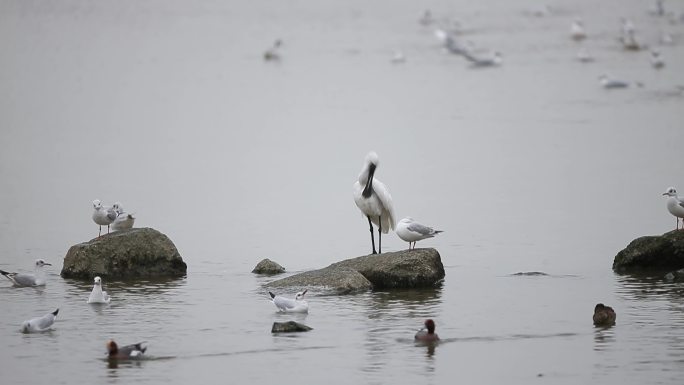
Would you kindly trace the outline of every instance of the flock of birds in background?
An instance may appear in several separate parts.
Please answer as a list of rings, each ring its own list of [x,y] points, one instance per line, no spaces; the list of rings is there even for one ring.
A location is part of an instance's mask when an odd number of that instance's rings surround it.
[[[449,18],[439,19],[434,16],[430,10],[426,10],[417,22],[425,28],[431,28],[445,52],[464,58],[472,68],[488,68],[501,66],[503,62],[503,54],[496,50],[490,50],[479,48],[470,40],[463,41],[460,37],[466,30],[460,22]],[[643,42],[635,24],[631,19],[624,17],[620,19],[620,27],[616,40],[624,51],[649,51],[650,66],[656,70],[661,70],[667,65],[661,51],[654,45],[667,46],[675,45],[675,39],[672,34],[662,31],[657,42],[651,46]],[[665,10],[664,0],[656,0],[648,11],[653,17],[667,20],[672,24],[684,24],[684,12],[678,15],[674,12]],[[607,74],[603,74],[598,77],[599,85],[607,89],[614,89],[629,88],[632,84],[638,87],[643,87],[643,83],[636,81],[630,81],[614,78]],[[576,18],[571,22],[569,30],[569,38],[579,44],[591,37],[582,19]],[[263,57],[265,61],[279,61],[282,57],[281,51],[283,44],[282,39],[277,39],[272,46],[264,52]],[[582,63],[592,63],[598,60],[585,47],[581,46],[575,56],[576,60]],[[530,16],[541,17],[552,15],[557,11],[548,6],[529,12]],[[399,50],[394,50],[390,62],[396,64],[401,64],[407,61],[405,54]],[[684,94],[684,85],[676,85],[677,94]]]
[[[409,243],[409,251],[414,249],[417,241],[433,237],[442,232],[416,222],[410,217],[404,218],[395,225],[393,202],[387,186],[374,177],[379,164],[379,156],[371,151],[365,158],[361,172],[353,186],[353,196],[356,204],[368,221],[370,227],[372,250],[373,254],[381,253],[381,235],[394,229],[400,238]],[[135,217],[126,213],[118,202],[111,207],[104,207],[98,199],[93,202],[94,211],[91,219],[100,227],[100,238],[101,234],[101,226],[112,226],[115,231],[127,230],[133,227]],[[46,277],[44,267],[52,265],[39,258],[35,263],[34,274],[17,273],[0,270],[1,274],[11,281],[14,287],[33,287],[46,285]],[[303,299],[308,290],[296,293],[294,300],[268,291],[273,303],[279,312],[308,313],[310,305]],[[108,358],[113,359],[125,359],[140,358],[146,350],[142,342],[120,347],[112,340],[106,342]],[[24,333],[44,332],[50,330],[60,310],[56,308],[53,312],[22,322],[20,330]],[[680,218],[684,229],[684,199],[679,197],[674,187],[669,187],[662,195],[667,197],[666,208],[677,220],[675,230],[679,230]],[[600,303],[595,306],[593,321],[596,326],[611,326],[615,324],[616,314],[612,308]],[[108,305],[112,299],[102,288],[102,279],[95,276],[93,288],[86,303],[96,305]],[[435,324],[432,319],[428,319],[414,337],[416,341],[429,343],[439,341],[439,337],[435,332]],[[378,248],[376,252],[373,224],[378,228]]]

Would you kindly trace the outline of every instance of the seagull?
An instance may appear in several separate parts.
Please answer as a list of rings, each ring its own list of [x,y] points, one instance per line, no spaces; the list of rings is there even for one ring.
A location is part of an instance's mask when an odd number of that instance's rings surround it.
[[[494,51],[491,57],[479,57],[475,56],[469,52],[464,52],[463,56],[470,61],[473,67],[483,68],[488,67],[493,67],[501,65],[503,61],[502,55],[500,52]]]
[[[637,41],[634,30],[628,30],[630,31],[625,33],[620,37],[620,41],[621,41],[625,50],[637,51],[643,48],[645,48]]]
[[[656,0],[652,6],[649,10],[649,13],[653,15],[653,16],[657,16],[661,17],[665,15],[664,2],[664,0]]]
[[[578,19],[575,19],[571,25],[571,30],[570,34],[572,39],[577,41],[581,41],[587,37],[586,33],[584,29],[584,26],[582,21]]]
[[[287,312],[308,313],[308,302],[303,300],[303,296],[307,293],[308,289],[301,292],[296,293],[295,298],[296,299],[292,299],[277,295],[269,291],[269,294],[275,306],[282,312]]]
[[[599,303],[595,307],[593,318],[593,322],[595,326],[611,326],[615,324],[616,314],[612,307]]]
[[[668,196],[667,203],[667,209],[672,215],[676,217],[676,230],[679,229],[679,219],[683,218],[682,229],[684,229],[684,199],[680,198],[677,193],[676,189],[674,187],[670,187],[661,195]]]
[[[43,268],[46,265],[51,266],[51,263],[46,263],[43,259],[38,259],[35,263],[35,274],[25,274],[13,272],[7,272],[0,269],[0,274],[4,275],[7,278],[12,281],[13,285],[17,287],[21,287],[44,286],[46,283],[46,277]]]
[[[432,15],[431,10],[427,9],[426,9],[423,14],[419,20],[419,23],[424,26],[428,26],[434,23],[435,21],[434,17]]]
[[[424,322],[424,328],[420,329],[415,335],[414,340],[422,342],[436,342],[440,340],[438,335],[435,332],[435,322],[431,319],[429,319]]]
[[[465,55],[473,50],[473,45],[471,41],[469,41],[465,44],[462,44],[457,41],[453,34],[442,29],[436,29],[434,32],[435,37],[443,44],[446,51],[452,54],[457,55]]]
[[[433,237],[444,231],[437,230],[423,225],[414,221],[414,219],[410,217],[406,217],[399,221],[395,233],[403,240],[409,243],[409,250],[411,250],[411,243],[413,243],[413,249],[415,249],[415,243],[420,240]]]
[[[97,275],[94,279],[94,285],[89,297],[87,301],[88,304],[110,304],[111,299],[107,292],[102,290],[101,282],[101,278]]]
[[[142,345],[145,341],[134,344],[124,346],[119,348],[114,340],[110,340],[106,342],[107,351],[107,355],[109,359],[124,359],[122,360],[141,358],[141,357],[148,347],[143,347]]]
[[[595,58],[585,49],[583,48],[578,51],[576,56],[577,60],[583,63],[587,63],[595,61]]]
[[[100,226],[99,237],[101,236],[101,227],[106,225],[109,233],[109,225],[115,220],[117,215],[114,209],[110,207],[106,207],[102,205],[100,200],[96,199],[93,202],[94,211],[92,217],[93,221]]]
[[[650,60],[651,64],[654,69],[662,69],[665,65],[665,64],[664,60],[660,54],[660,52],[658,51],[653,50],[652,52],[651,50],[651,56]]]
[[[599,76],[599,80],[602,87],[608,89],[612,89],[625,88],[629,87],[629,82],[609,78],[606,74]]]
[[[135,218],[133,214],[126,213],[120,203],[116,202],[113,206],[113,208],[117,216],[113,223],[111,225],[112,230],[115,231],[127,230],[132,228],[134,224]]]
[[[379,160],[378,156],[375,152],[371,151],[366,156],[362,170],[358,177],[358,181],[354,183],[353,192],[355,202],[358,207],[367,218],[370,228],[372,243],[372,254],[381,253],[381,233],[386,234],[395,227],[394,213],[391,195],[384,184],[373,176],[379,164]],[[378,251],[376,253],[373,230],[373,223],[378,227]]]
[[[280,60],[281,56],[278,52],[279,48],[282,44],[282,40],[278,39],[276,39],[272,47],[267,50],[264,54],[263,57],[265,61],[276,61]]]
[[[48,330],[52,326],[59,311],[57,308],[55,311],[47,314],[41,317],[37,317],[22,323],[21,328],[22,333],[26,333],[43,332]]]
[[[392,59],[391,57],[391,62],[395,64],[399,64],[404,63],[406,62],[406,58],[402,51],[397,50],[395,51],[394,52]]]

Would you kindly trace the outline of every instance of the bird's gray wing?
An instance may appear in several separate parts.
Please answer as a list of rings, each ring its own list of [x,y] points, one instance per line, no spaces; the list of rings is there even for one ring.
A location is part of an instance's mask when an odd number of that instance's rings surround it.
[[[409,224],[409,226],[407,227],[410,231],[418,233],[422,235],[430,235],[434,234],[434,229],[431,228],[414,222],[414,223]]]
[[[52,313],[50,313],[40,318],[36,319],[35,325],[37,329],[43,330],[48,328],[54,323],[55,317]]]
[[[283,308],[288,309],[295,308],[296,304],[295,300],[290,299],[279,296],[276,296],[273,300],[274,304],[279,308]]]
[[[14,276],[8,277],[14,281],[16,285],[21,286],[35,286],[36,284],[36,279],[34,275],[28,274],[15,274]]]
[[[112,221],[113,221],[117,218],[117,214],[115,210],[110,208],[107,211],[107,218]]]
[[[681,197],[676,197],[679,205],[684,208],[684,199],[680,198]]]

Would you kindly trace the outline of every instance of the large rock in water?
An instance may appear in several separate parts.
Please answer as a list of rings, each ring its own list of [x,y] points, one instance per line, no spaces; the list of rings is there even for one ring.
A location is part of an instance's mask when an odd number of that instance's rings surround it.
[[[445,272],[439,253],[434,248],[426,248],[363,256],[338,262],[322,269],[302,273],[268,283],[267,287],[298,287],[321,286],[326,287],[340,293],[349,293],[376,289],[429,287],[434,285],[444,278]]]
[[[613,270],[619,273],[664,273],[684,268],[684,231],[680,230],[674,230],[659,236],[646,236],[635,239],[624,249],[617,254],[614,260],[613,266]]]
[[[65,257],[61,276],[65,278],[76,278],[91,279],[96,276],[111,278],[119,278],[180,277],[185,276],[187,268],[172,241],[165,235],[156,230],[149,228],[135,228],[129,230],[114,232],[81,244],[74,245],[68,251]]]

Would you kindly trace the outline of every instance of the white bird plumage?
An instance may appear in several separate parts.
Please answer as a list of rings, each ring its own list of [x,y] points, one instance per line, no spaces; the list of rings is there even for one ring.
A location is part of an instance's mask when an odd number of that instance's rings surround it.
[[[107,207],[102,205],[100,200],[96,199],[93,203],[94,210],[92,216],[93,221],[100,226],[99,231],[98,237],[101,236],[101,227],[106,225],[109,233],[109,227],[112,222],[116,219],[117,215],[115,211],[112,207]]]
[[[135,220],[134,214],[125,212],[122,206],[118,201],[112,206],[116,214],[116,218],[111,225],[112,231],[120,231],[130,229],[133,227]]]
[[[46,274],[43,268],[45,265],[51,266],[51,264],[46,262],[42,259],[38,259],[35,263],[35,267],[34,274],[27,274],[12,272],[8,272],[0,269],[0,274],[4,275],[8,279],[12,282],[14,286],[20,287],[43,286],[46,284]]]
[[[397,223],[396,234],[403,240],[409,243],[409,250],[412,249],[411,245],[413,242],[413,249],[415,249],[415,243],[420,240],[433,237],[443,231],[439,230],[435,230],[431,227],[425,226],[417,222],[412,217],[406,217]]]
[[[55,311],[47,314],[41,317],[37,317],[22,323],[21,328],[22,333],[28,333],[43,332],[49,330],[51,326],[52,326],[59,311],[57,308]]]
[[[101,278],[98,276],[94,278],[94,285],[92,290],[87,301],[88,304],[110,304],[111,299],[107,292],[102,290],[101,282]]]
[[[680,198],[675,188],[670,186],[662,195],[668,197],[667,202],[667,208],[670,213],[676,218],[676,229],[679,229],[679,219],[682,218],[683,222],[682,227],[684,230],[684,199]]]
[[[307,292],[309,290],[305,290],[296,294],[294,299],[288,298],[278,295],[276,295],[270,291],[268,292],[274,305],[280,310],[278,311],[285,312],[308,313],[308,302],[302,299]]]
[[[573,21],[571,25],[571,30],[570,34],[572,39],[578,41],[585,39],[587,37],[586,32],[585,33],[583,22],[578,19]]]
[[[375,171],[379,164],[379,159],[377,154],[371,151],[366,157],[360,174],[353,187],[353,194],[356,205],[367,218],[368,218],[372,242],[372,253],[376,254],[373,230],[373,223],[378,227],[378,252],[381,252],[381,233],[387,233],[395,228],[395,219],[392,198],[386,186],[376,178],[374,176]]]

